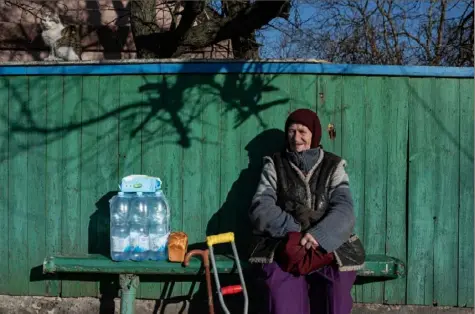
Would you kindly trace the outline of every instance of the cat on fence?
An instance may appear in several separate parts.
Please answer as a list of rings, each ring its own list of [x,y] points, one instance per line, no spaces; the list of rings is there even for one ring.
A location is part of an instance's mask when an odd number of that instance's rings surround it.
[[[81,60],[81,41],[79,32],[76,26],[72,25],[66,26],[62,24],[58,14],[50,12],[46,12],[41,15],[41,21],[40,23],[42,30],[41,36],[46,45],[50,48],[50,55],[44,60],[49,61],[55,60],[74,61]]]

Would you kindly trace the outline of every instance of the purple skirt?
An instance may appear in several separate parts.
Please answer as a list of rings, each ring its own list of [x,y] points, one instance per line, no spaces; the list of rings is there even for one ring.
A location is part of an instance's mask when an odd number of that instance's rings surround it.
[[[267,314],[350,314],[353,306],[353,302],[351,294],[351,290],[356,278],[356,272],[352,271],[346,272],[340,272],[336,265],[328,266],[307,276],[295,276],[284,271],[275,262],[270,264],[264,264],[260,267],[260,280],[265,291],[260,290],[266,294],[265,305]]]

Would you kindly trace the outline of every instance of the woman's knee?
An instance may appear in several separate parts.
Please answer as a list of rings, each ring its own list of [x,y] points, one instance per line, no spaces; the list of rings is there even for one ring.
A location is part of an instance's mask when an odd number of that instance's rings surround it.
[[[337,268],[327,268],[318,273],[314,274],[310,279],[311,291],[310,293],[312,302],[311,307],[313,313],[350,314],[353,306],[351,291],[356,278],[356,272],[339,272]]]
[[[284,271],[276,264],[273,264],[267,264],[263,265],[262,270],[264,276],[261,280],[265,287],[261,292],[266,291],[265,295],[261,295],[262,300],[265,304],[266,310],[265,312],[273,314],[288,313],[300,313],[304,314],[309,313],[308,286],[304,276],[295,276]]]

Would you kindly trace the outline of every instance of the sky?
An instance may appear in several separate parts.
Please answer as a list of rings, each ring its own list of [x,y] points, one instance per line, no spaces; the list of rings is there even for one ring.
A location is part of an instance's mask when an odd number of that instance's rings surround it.
[[[260,31],[259,42],[265,45],[267,45],[261,49],[261,57],[268,58],[276,57],[275,52],[269,49],[269,44],[280,39],[281,32],[271,27],[267,27]],[[305,21],[310,19],[317,13],[315,5],[316,1],[328,1],[326,0],[312,0],[302,1],[298,0],[293,7],[291,13],[291,22],[294,18],[297,12],[300,16],[301,20]],[[466,4],[462,1],[452,0],[449,2],[450,8],[447,14],[447,18],[452,18],[460,16],[463,12],[466,6]],[[422,1],[418,11],[422,12],[427,12],[430,2],[429,0],[425,1]],[[281,18],[273,20],[270,24],[275,25],[279,24],[279,27],[282,28],[282,24],[285,25],[286,21]],[[412,22],[414,27],[418,26],[418,20]],[[413,1],[409,1],[406,3],[414,3]]]

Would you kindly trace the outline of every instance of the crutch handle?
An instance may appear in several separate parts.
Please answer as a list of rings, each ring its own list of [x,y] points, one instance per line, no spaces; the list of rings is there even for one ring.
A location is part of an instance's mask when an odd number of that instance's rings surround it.
[[[228,233],[224,233],[215,235],[207,236],[207,245],[210,247],[216,244],[228,243],[229,242],[234,242],[234,233],[232,232],[226,232]]]

